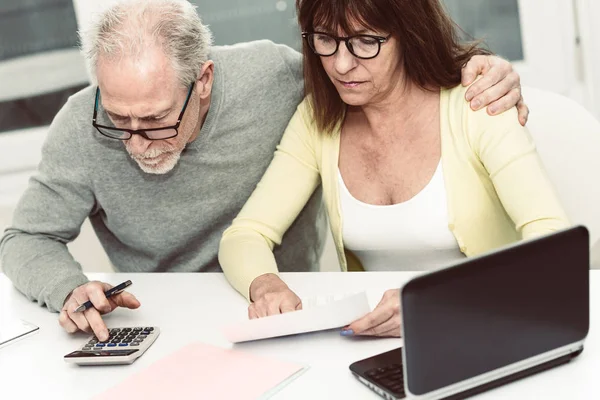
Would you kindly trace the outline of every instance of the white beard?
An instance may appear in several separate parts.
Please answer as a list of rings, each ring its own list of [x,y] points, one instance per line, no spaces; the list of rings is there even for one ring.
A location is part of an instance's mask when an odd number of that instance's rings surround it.
[[[157,165],[152,165],[144,163],[144,160],[135,159],[140,168],[146,173],[151,174],[165,174],[171,171],[175,167],[178,162],[180,158],[180,152],[175,153],[171,153],[163,160]]]
[[[180,159],[181,151],[151,150],[140,156],[135,156],[130,153],[131,157],[135,160],[138,165],[145,173],[152,174],[165,174],[171,171],[176,165]],[[147,159],[156,157],[165,153],[168,153],[158,164],[152,164],[147,162]]]

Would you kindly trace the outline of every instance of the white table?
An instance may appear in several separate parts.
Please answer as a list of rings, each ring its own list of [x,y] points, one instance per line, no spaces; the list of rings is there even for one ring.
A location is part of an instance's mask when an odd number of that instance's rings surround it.
[[[5,276],[0,273],[0,312],[14,314],[39,326],[39,332],[0,349],[0,399],[86,399],[93,396],[187,344],[198,341],[218,346],[231,347],[217,330],[218,326],[246,317],[246,301],[229,287],[222,274],[90,274],[90,278],[117,284],[129,278],[135,283],[130,289],[141,301],[142,307],[136,311],[118,310],[105,318],[109,326],[142,326],[155,325],[161,328],[161,335],[145,355],[129,366],[80,367],[66,364],[61,357],[82,345],[86,335],[68,335],[58,326],[57,316],[29,301],[16,290]],[[354,361],[401,346],[402,339],[344,338],[336,331],[323,332],[236,345],[239,349],[258,354],[308,364],[310,369],[276,395],[276,399],[379,399],[351,375],[347,367]],[[571,363],[480,395],[479,399],[599,399],[600,393],[600,271],[592,271],[591,276],[591,328],[583,354]],[[377,273],[283,273],[284,279],[302,296],[367,289],[374,299],[386,289],[395,285],[399,287],[414,274],[405,272],[381,272]]]

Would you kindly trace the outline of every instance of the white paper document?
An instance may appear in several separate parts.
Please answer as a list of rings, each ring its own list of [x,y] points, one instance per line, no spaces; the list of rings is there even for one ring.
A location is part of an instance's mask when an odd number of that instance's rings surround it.
[[[38,327],[28,322],[23,320],[6,317],[0,317],[0,348],[22,337],[38,330]]]
[[[221,331],[230,342],[235,343],[316,331],[338,328],[342,327],[362,317],[371,311],[366,293],[361,292],[350,295],[346,294],[328,295],[302,299],[303,310],[250,320],[246,320],[223,327]]]

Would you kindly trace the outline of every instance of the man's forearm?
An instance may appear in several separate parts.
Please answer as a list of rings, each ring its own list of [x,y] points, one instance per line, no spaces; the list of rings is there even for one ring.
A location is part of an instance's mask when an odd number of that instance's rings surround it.
[[[18,290],[25,294],[29,299],[38,301],[42,305],[46,305],[50,311],[58,312],[62,307],[64,300],[73,289],[89,281],[81,270],[81,266],[74,260],[64,243],[42,235],[29,234],[15,230],[8,229],[5,234],[0,245],[0,260],[4,272],[12,281]]]

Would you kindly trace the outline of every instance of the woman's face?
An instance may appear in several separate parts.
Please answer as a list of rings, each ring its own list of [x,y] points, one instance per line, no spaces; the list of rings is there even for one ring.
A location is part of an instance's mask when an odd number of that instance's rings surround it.
[[[323,68],[336,88],[342,100],[347,104],[353,106],[363,106],[376,103],[385,99],[389,93],[401,83],[402,71],[400,55],[396,39],[391,35],[386,42],[381,43],[380,52],[374,59],[361,59],[352,55],[344,42],[340,42],[336,53],[328,57],[321,57]],[[360,28],[356,30],[361,34],[388,37],[389,33]],[[345,37],[344,32],[335,32],[336,36]],[[317,28],[317,32],[325,30]]]

